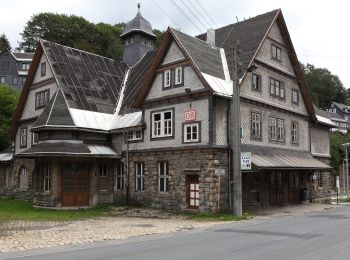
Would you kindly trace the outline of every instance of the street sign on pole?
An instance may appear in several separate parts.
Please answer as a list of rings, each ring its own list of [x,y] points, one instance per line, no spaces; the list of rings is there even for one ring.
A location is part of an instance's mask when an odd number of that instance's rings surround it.
[[[251,170],[251,152],[241,152],[241,170]]]

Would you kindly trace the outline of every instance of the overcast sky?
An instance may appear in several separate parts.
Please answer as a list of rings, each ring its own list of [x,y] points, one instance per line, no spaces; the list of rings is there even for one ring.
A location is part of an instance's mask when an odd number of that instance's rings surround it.
[[[239,21],[276,9],[281,8],[296,51],[300,61],[304,63],[310,63],[318,67],[328,68],[331,72],[339,76],[345,87],[350,88],[350,53],[349,12],[350,2],[345,0],[227,0],[53,0],[0,0],[0,34],[5,32],[11,43],[12,47],[16,47],[21,39],[19,34],[23,31],[25,25],[32,15],[42,12],[50,12],[79,15],[94,23],[103,22],[113,24],[121,22],[127,22],[135,16],[137,11],[137,3],[141,2],[141,12],[145,18],[149,20],[154,28],[164,30],[169,26],[180,28],[183,32],[194,35],[204,32],[204,27],[220,27],[235,22],[237,17]],[[187,13],[188,18],[180,11],[178,7]],[[189,12],[184,3],[191,9],[193,13]],[[205,9],[209,16],[205,13],[201,7]],[[195,17],[201,20],[200,24]],[[174,6],[175,1],[179,7]]]

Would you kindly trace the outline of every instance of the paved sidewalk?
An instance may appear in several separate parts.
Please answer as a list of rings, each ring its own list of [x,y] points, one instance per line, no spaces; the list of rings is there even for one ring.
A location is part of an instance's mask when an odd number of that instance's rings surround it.
[[[121,212],[115,212],[116,216],[74,221],[47,221],[43,222],[35,221],[11,221],[0,224],[0,252],[5,252],[57,246],[62,245],[88,243],[98,241],[118,239],[122,239],[135,236],[139,236],[151,234],[158,234],[210,227],[224,222],[199,222],[187,220],[182,217],[171,216],[166,213],[162,213],[158,210],[153,210],[147,209],[143,211],[135,209],[127,213],[128,217],[122,215]],[[336,206],[332,205],[318,204],[298,204],[300,205],[263,209],[255,213],[258,215],[254,219],[276,218],[286,216],[296,216],[300,214],[323,211]]]

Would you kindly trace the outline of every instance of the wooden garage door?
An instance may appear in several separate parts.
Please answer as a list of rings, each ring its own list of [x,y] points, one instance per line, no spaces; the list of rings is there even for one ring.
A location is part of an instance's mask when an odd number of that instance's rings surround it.
[[[89,205],[89,195],[90,183],[89,176],[88,167],[87,163],[72,163],[68,162],[62,164],[62,175],[61,173],[62,178],[61,182],[62,184],[61,191],[61,202],[62,206],[84,206]]]

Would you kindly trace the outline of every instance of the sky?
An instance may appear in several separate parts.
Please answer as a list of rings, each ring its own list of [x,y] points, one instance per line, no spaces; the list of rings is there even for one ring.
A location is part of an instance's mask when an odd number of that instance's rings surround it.
[[[345,0],[225,0],[53,0],[0,0],[0,34],[5,33],[9,39],[12,47],[17,47],[21,38],[20,34],[31,16],[43,12],[49,12],[71,14],[81,16],[94,23],[102,22],[112,24],[130,21],[137,13],[137,3],[141,2],[141,13],[152,24],[153,28],[164,30],[169,26],[175,27],[191,35],[195,35],[205,32],[206,28],[216,28],[249,18],[276,9],[281,8],[299,60],[304,64],[310,63],[318,67],[329,69],[332,73],[338,75],[345,88],[350,88],[350,34],[348,28],[350,24],[349,13],[350,2]]]

